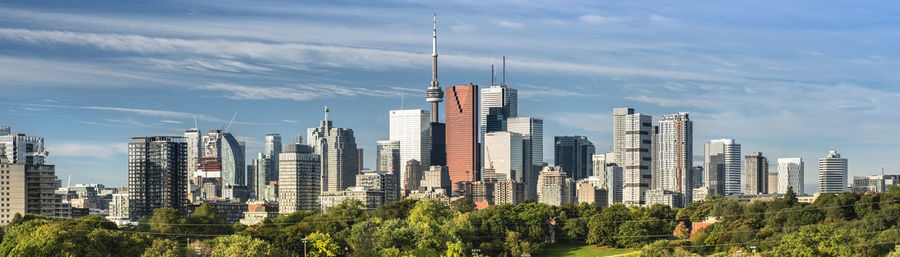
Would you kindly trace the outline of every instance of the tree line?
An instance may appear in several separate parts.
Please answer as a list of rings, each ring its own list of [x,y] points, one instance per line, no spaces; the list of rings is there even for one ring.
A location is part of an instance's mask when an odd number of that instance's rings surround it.
[[[593,204],[571,204],[552,206],[528,201],[515,205],[495,205],[478,211],[469,199],[460,199],[449,203],[437,200],[404,200],[384,205],[370,211],[359,201],[348,200],[323,212],[303,211],[267,219],[254,226],[228,225],[212,206],[201,205],[188,218],[172,208],[156,209],[152,216],[140,219],[137,226],[119,227],[97,215],[73,219],[50,219],[33,215],[18,216],[1,231],[0,256],[362,256],[509,256],[541,256],[541,250],[556,244],[577,245],[585,244],[619,248],[641,249],[642,256],[869,256],[900,255],[893,249],[900,241],[900,188],[892,188],[889,192],[878,194],[823,194],[812,204],[800,203],[791,191],[778,200],[743,203],[716,195],[676,210],[663,205],[644,207],[628,207],[618,204],[603,208]],[[692,223],[703,221],[712,216],[718,221],[698,232],[691,233]]]

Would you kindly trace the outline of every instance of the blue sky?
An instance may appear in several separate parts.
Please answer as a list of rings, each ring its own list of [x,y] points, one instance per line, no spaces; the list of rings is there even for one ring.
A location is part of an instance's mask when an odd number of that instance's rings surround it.
[[[815,190],[816,160],[834,148],[850,160],[850,175],[900,172],[898,121],[894,115],[900,108],[900,92],[896,45],[900,32],[897,3],[885,1],[722,1],[718,2],[650,1],[555,1],[551,4],[527,1],[343,1],[314,2],[160,1],[149,3],[126,1],[7,1],[0,4],[0,122],[17,132],[44,136],[61,179],[71,174],[73,183],[127,184],[126,145],[132,136],[180,134],[193,125],[193,114],[199,114],[201,129],[221,128],[235,112],[239,113],[230,131],[247,142],[249,156],[261,150],[265,133],[282,133],[286,141],[322,120],[321,106],[328,104],[336,126],[352,128],[366,153],[366,167],[374,166],[374,141],[388,138],[388,110],[400,108],[402,90],[405,108],[427,108],[423,92],[430,82],[431,13],[438,12],[440,85],[489,84],[491,61],[507,55],[507,83],[520,91],[519,114],[545,118],[545,159],[552,161],[552,137],[558,135],[587,135],[599,149],[609,149],[612,107],[630,106],[653,116],[684,111],[691,113],[694,124],[695,155],[702,155],[703,143],[714,138],[735,137],[746,153],[761,151],[770,158],[801,156],[806,162],[807,191]]]

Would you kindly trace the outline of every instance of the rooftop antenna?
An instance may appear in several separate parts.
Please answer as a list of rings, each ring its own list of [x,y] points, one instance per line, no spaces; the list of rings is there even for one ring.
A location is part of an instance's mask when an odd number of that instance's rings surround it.
[[[491,69],[491,81],[490,86],[494,86],[495,84],[495,76],[494,63],[494,59],[492,56]]]
[[[506,68],[505,70],[506,65],[505,56],[503,56],[502,63],[502,81],[501,85],[504,86],[506,86],[506,82],[505,84],[506,78]]]
[[[193,116],[195,125],[194,129],[197,130],[199,130],[197,115],[195,113]]]
[[[328,119],[328,115],[329,109],[327,106],[327,104],[324,109],[324,119],[327,123]]]
[[[403,110],[404,108],[404,88],[401,87],[401,108],[399,109]]]
[[[69,188],[71,184],[71,174],[68,175],[67,186],[65,187]]]
[[[226,133],[224,132],[227,131],[231,126],[238,113],[236,111],[233,116],[230,121],[229,121],[227,125],[222,131],[222,133]]]

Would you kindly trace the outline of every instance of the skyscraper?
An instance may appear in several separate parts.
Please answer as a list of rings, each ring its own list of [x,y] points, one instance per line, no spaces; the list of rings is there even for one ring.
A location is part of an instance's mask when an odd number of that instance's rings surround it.
[[[543,166],[543,120],[539,118],[525,117],[512,117],[507,119],[507,131],[522,134],[523,144],[522,150],[523,154],[522,160],[523,162],[522,172],[526,198],[537,199],[536,191],[537,179],[538,174]]]
[[[248,188],[253,198],[261,200],[265,198],[265,191],[269,181],[268,177],[271,170],[278,170],[278,164],[269,156],[258,153],[258,157],[252,161],[253,164],[247,167],[252,167],[252,170],[248,170],[247,183],[248,181]]]
[[[768,162],[765,156],[764,157],[760,151],[746,156],[745,157],[744,182],[745,194],[766,194],[768,191]]]
[[[593,172],[593,164],[592,157],[595,152],[594,145],[584,136],[558,136],[554,138],[554,163],[562,169],[568,176],[574,180],[578,180],[589,177]]]
[[[279,172],[278,189],[279,213],[284,214],[289,214],[301,210],[314,210],[319,208],[319,197],[321,190],[321,179],[320,170],[322,166],[320,163],[321,159],[311,146],[302,144],[288,144],[284,150],[279,156],[279,161],[278,168]]]
[[[778,188],[777,193],[782,194],[786,193],[788,187],[791,187],[794,192],[799,195],[804,193],[804,163],[802,158],[778,158],[778,183],[777,181]]]
[[[537,202],[557,206],[567,203],[574,202],[575,184],[573,179],[568,177],[564,171],[560,171],[558,167],[554,170],[548,166],[544,167],[539,175],[538,182],[538,198]]]
[[[483,137],[485,133],[489,132],[487,125],[488,125],[488,115],[491,113],[490,108],[500,108],[499,112],[495,110],[495,114],[500,113],[504,118],[517,117],[517,90],[502,84],[500,85],[491,85],[490,87],[481,89],[480,96],[481,103],[480,106],[480,134],[482,138],[479,142],[483,142]],[[481,155],[482,159],[485,157]]]
[[[691,167],[693,163],[693,132],[692,122],[689,117],[688,113],[679,113],[675,114],[664,115],[658,123],[658,134],[656,137],[657,141],[653,142],[656,147],[656,160],[654,160],[655,169],[657,172],[654,176],[653,180],[657,182],[655,189],[661,189],[675,193],[674,202],[677,206],[671,207],[682,207],[692,201],[693,187],[693,175]]]
[[[485,168],[492,169],[492,178],[498,181],[510,181],[523,182],[523,172],[524,164],[522,159],[523,155],[522,151],[523,145],[522,135],[518,133],[503,131],[490,132],[485,135],[484,145],[487,163],[485,163]],[[482,173],[483,178],[490,174]]]
[[[740,144],[735,143],[734,139],[718,139],[709,141],[705,146],[705,156],[704,165],[706,176],[705,180],[709,190],[709,194],[715,194],[724,195],[741,193],[741,153]]]
[[[241,186],[245,184],[245,169],[246,169],[244,149],[241,145],[231,133],[221,133],[222,140],[220,145],[221,153],[220,153],[222,165],[222,186]]]
[[[462,181],[477,181],[477,174],[480,170],[480,150],[478,142],[478,86],[469,84],[471,85],[453,86],[447,88],[446,121],[446,143],[447,165],[448,168],[453,190],[457,190],[458,183]]]
[[[332,121],[328,120],[328,114],[329,110],[327,105],[324,110],[325,114],[324,119],[320,123],[319,128],[308,128],[308,145],[312,146],[315,151],[321,158],[321,187],[322,192],[329,191],[340,191],[350,187],[355,186],[356,176],[359,172],[357,156],[358,152],[354,134],[352,129],[333,127]]]
[[[187,146],[184,137],[156,136],[154,137],[134,137],[128,147],[129,156],[128,160],[129,180],[129,218],[136,220],[142,217],[152,215],[153,209],[170,207],[183,211],[187,201],[187,151]]]
[[[651,181],[651,165],[652,161],[651,144],[651,133],[652,127],[651,120],[651,116],[637,113],[631,108],[614,108],[613,113],[614,118],[613,141],[612,150],[616,158],[614,162],[623,169],[623,203],[627,205],[641,205],[645,203],[644,194],[649,188]]]
[[[198,128],[193,128],[186,131],[184,135],[187,146],[187,179],[189,180],[189,184],[194,178],[194,174],[199,164],[199,158],[202,157],[203,150],[202,146],[201,133]]]
[[[376,154],[376,171],[382,171],[387,172],[393,174],[399,175],[401,169],[400,154],[400,141],[381,140],[376,142],[377,153]]]
[[[419,163],[420,167],[428,167],[430,162],[431,138],[429,119],[429,110],[413,109],[411,110],[394,110],[390,111],[390,141],[400,141],[400,160],[401,164],[405,164],[410,160],[415,160]],[[406,165],[401,165],[400,175],[401,179],[401,185],[406,185]],[[403,190],[415,190],[409,188],[403,187]]]
[[[267,134],[265,137],[264,153],[264,157],[268,156],[273,164],[269,166],[269,170],[266,171],[266,181],[277,181],[278,171],[277,165],[279,162],[278,157],[282,151],[282,138],[280,134]]]
[[[818,172],[819,184],[818,193],[839,193],[847,191],[848,161],[846,158],[841,158],[841,155],[832,150],[825,158],[819,158],[819,167]]]

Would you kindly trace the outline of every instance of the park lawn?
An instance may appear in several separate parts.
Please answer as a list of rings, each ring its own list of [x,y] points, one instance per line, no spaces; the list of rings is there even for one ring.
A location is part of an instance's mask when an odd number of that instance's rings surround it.
[[[543,250],[541,256],[552,257],[591,257],[614,256],[637,256],[640,252],[639,250],[631,249],[620,249],[616,248],[600,247],[592,245],[561,244],[563,245],[557,245]]]

